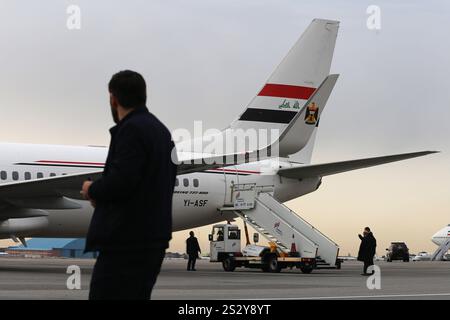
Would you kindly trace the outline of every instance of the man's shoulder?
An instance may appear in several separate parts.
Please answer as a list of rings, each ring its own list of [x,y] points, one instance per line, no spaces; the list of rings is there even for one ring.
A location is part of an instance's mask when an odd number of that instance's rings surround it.
[[[149,112],[141,112],[134,115],[130,118],[124,124],[124,126],[138,127],[145,126],[154,125],[158,125],[158,119]]]
[[[165,138],[171,140],[171,136],[170,132],[166,126],[155,116],[151,112],[141,113],[137,114],[131,118],[123,125],[122,130],[126,131],[131,128],[133,130],[137,133],[141,135],[149,135],[153,137],[159,137],[158,140],[161,140],[161,138]]]

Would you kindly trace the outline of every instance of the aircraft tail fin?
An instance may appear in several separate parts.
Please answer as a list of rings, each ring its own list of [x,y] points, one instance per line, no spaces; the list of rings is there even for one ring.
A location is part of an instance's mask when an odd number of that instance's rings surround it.
[[[269,157],[285,157],[304,149],[308,143],[313,146],[313,142],[321,114],[339,75],[329,75],[339,25],[338,21],[314,19],[302,35],[275,70],[260,91],[250,102],[246,108],[241,114],[227,129],[209,136],[177,143],[177,149],[182,150],[185,155],[179,157],[185,161],[195,159],[202,163],[219,161],[226,156],[232,160],[221,163],[236,164],[252,161],[256,161]],[[305,153],[308,163],[311,158],[311,153]],[[198,170],[198,167],[189,167],[185,170]],[[239,155],[242,159],[236,160]],[[217,142],[217,146],[211,142]]]
[[[269,130],[276,129],[281,134],[313,94],[322,82],[329,74],[338,30],[339,22],[330,20],[314,19],[286,56],[271,75],[257,95],[253,98],[240,116],[230,125],[230,129],[265,129]],[[272,142],[278,139],[278,137],[271,137]]]

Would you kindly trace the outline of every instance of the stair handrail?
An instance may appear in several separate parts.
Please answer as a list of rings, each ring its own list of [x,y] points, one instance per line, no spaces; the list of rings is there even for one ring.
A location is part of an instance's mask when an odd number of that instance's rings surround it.
[[[273,196],[267,193],[267,195],[271,197],[272,199],[276,201],[282,206],[288,210],[297,217],[310,227],[312,229],[319,233],[321,235],[336,246],[339,247],[336,242],[335,242],[327,236],[320,231],[320,230],[316,228],[310,223],[304,219],[298,214],[294,211],[292,210],[282,203],[277,201]]]

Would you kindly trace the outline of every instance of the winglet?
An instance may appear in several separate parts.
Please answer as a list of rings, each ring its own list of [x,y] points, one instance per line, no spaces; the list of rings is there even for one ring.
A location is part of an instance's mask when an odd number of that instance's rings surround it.
[[[325,79],[299,112],[296,115],[281,135],[279,141],[279,150],[280,156],[285,156],[296,153],[305,147],[310,139],[314,131],[319,126],[320,117],[324,109],[339,76],[338,74],[331,74],[325,78]]]

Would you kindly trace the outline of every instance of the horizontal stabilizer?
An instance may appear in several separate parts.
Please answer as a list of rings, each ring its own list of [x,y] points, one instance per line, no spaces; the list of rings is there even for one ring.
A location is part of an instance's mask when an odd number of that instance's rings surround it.
[[[340,173],[355,170],[379,165],[408,159],[423,156],[430,154],[437,153],[437,151],[425,151],[419,152],[401,154],[354,160],[321,164],[309,165],[302,166],[291,168],[279,169],[278,175],[289,178],[298,179],[314,177],[321,177]]]

